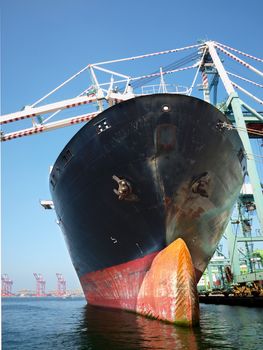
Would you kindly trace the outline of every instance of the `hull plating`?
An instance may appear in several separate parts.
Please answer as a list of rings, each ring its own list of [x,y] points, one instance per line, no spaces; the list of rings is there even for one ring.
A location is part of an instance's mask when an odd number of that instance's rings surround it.
[[[144,272],[148,270],[154,256],[177,238],[183,238],[190,252],[198,280],[213,254],[227,224],[232,208],[240,190],[245,170],[241,142],[235,131],[226,131],[218,129],[218,123],[227,120],[220,111],[203,101],[189,96],[166,94],[161,94],[134,98],[108,109],[86,125],[75,135],[62,152],[54,165],[50,180],[50,187],[59,222],[65,237],[74,266],[90,302],[106,306],[105,298],[101,297],[101,301],[97,303],[88,290],[95,282],[88,279],[92,276],[99,281],[104,272],[126,264],[131,265],[141,262],[141,266],[134,270],[137,277],[127,283],[128,293],[134,293],[134,300]],[[129,196],[118,196],[118,184],[116,179],[124,179],[129,185]],[[123,304],[123,308],[134,309],[134,301],[128,306]],[[116,291],[115,307],[121,299]],[[125,289],[126,282],[123,278],[123,285],[117,288]],[[105,282],[104,289],[110,288],[110,283]],[[107,275],[106,281],[111,280],[111,274]],[[90,287],[85,281],[91,281]]]

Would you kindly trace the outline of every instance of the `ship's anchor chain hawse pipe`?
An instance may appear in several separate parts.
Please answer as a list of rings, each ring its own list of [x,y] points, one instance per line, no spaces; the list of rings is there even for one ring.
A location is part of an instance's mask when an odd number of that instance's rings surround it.
[[[116,195],[117,195],[119,200],[136,201],[140,200],[139,199],[138,196],[134,194],[132,188],[131,183],[124,179],[121,179],[115,175],[113,175],[112,178],[116,181],[118,185],[118,189],[115,189],[113,190]]]
[[[210,180],[210,177],[208,173],[206,172],[205,172],[192,181],[191,188],[193,193],[196,193],[203,197],[208,197],[208,192]]]

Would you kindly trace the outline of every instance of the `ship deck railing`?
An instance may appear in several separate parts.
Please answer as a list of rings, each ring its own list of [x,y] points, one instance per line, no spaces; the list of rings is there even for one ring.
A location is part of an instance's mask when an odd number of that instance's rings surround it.
[[[154,85],[146,85],[141,87],[141,95],[146,95],[162,93],[168,93],[181,94],[185,94],[185,95],[189,94],[190,89],[186,86],[173,84],[158,84]]]

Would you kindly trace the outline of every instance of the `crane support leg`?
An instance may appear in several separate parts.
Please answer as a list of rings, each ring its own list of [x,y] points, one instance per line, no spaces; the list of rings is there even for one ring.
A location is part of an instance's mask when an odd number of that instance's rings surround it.
[[[240,99],[236,93],[232,93],[230,97],[231,101],[230,103],[232,108],[238,132],[243,144],[247,157],[247,168],[250,179],[252,185],[254,198],[256,206],[257,213],[260,226],[261,232],[263,232],[263,197],[262,190],[258,173],[255,161],[253,158],[253,153],[252,149],[246,129],[245,119],[243,115]]]
[[[234,282],[236,282],[236,277],[240,275],[240,270],[239,255],[237,247],[237,241],[235,236],[232,230],[231,223],[230,221],[225,231],[226,238],[227,238],[229,254],[230,260],[231,268],[233,272],[234,278]]]

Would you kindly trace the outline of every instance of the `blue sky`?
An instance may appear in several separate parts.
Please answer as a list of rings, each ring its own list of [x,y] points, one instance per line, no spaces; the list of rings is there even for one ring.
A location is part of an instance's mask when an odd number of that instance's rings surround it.
[[[132,1],[44,0],[2,0],[2,15],[1,114],[12,113],[37,100],[87,64],[104,60],[136,55],[195,44],[200,39],[215,40],[262,58],[262,40],[263,34],[262,23],[263,3],[257,0],[221,1],[210,2],[165,0],[161,1],[150,0]],[[7,273],[14,281],[14,291],[24,288],[35,289],[34,272],[42,273],[46,280],[48,290],[56,288],[56,272],[61,272],[67,280],[69,289],[78,288],[79,284],[71,263],[62,235],[56,223],[55,213],[43,210],[38,203],[40,199],[50,198],[48,183],[49,166],[53,164],[57,156],[67,142],[79,128],[78,126],[58,130],[36,136],[28,137],[4,143],[1,147],[2,249],[2,272]]]

